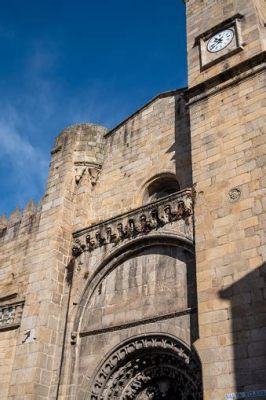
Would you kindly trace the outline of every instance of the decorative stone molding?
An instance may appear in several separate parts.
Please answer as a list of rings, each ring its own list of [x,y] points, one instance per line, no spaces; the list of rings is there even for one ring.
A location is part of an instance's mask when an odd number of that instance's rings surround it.
[[[186,236],[193,241],[192,215],[193,211],[192,189],[186,189],[163,198],[157,201],[111,219],[74,233],[74,241],[72,249],[72,254],[76,257],[85,251],[91,252],[97,248],[110,244],[115,246],[124,241],[129,240],[142,235],[146,235],[163,227],[182,220],[185,225],[186,231]],[[178,230],[178,226],[175,226],[176,230]]]
[[[20,301],[12,304],[8,304],[0,305],[0,330],[14,329],[20,326],[21,319],[24,305],[24,301]]]
[[[188,107],[204,99],[209,98],[226,89],[232,86],[237,84],[243,80],[251,78],[251,77],[264,71],[265,69],[265,62],[266,50],[264,52],[257,54],[251,58],[249,58],[234,66],[207,80],[192,87],[186,91],[185,96],[187,101]]]
[[[236,201],[240,198],[241,194],[241,190],[237,188],[233,188],[229,191],[228,196],[228,197],[231,202],[235,202]]]
[[[134,321],[122,324],[105,327],[104,327],[100,329],[96,329],[87,331],[83,331],[79,332],[79,336],[82,337],[91,336],[101,334],[108,332],[114,332],[123,329],[127,329],[138,326],[143,325],[141,326],[146,325],[152,323],[168,320],[183,316],[192,314],[197,312],[197,308],[186,308],[188,309],[181,310],[173,313],[161,315],[158,315],[150,317],[142,318],[137,321]],[[75,344],[77,343],[72,343],[73,336],[72,338],[73,331],[71,334],[71,344]]]
[[[184,345],[174,338],[167,335],[159,334],[149,334],[142,337],[134,338],[123,344],[110,355],[101,365],[92,381],[90,396],[87,398],[91,400],[108,399],[117,399],[130,400],[137,399],[141,400],[169,398],[178,398],[194,400],[198,400],[202,399],[201,367],[197,356]]]
[[[99,175],[101,171],[101,166],[98,164],[93,164],[89,162],[76,162],[74,163],[75,167],[75,180],[76,184],[80,184],[79,183],[83,177],[87,172],[92,186],[95,186],[98,180]]]

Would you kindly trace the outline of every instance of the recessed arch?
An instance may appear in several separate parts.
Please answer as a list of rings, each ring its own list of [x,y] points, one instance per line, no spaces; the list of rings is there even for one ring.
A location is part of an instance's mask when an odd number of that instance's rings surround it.
[[[139,253],[141,249],[157,246],[163,247],[166,246],[178,247],[187,251],[191,254],[194,254],[194,248],[192,242],[184,238],[174,234],[164,233],[165,234],[160,233],[144,237],[137,238],[123,245],[115,250],[104,259],[98,266],[88,281],[86,286],[81,296],[77,312],[75,317],[73,329],[79,333],[84,313],[89,302],[92,296],[99,286],[105,277],[119,265],[131,257],[133,257]]]
[[[170,400],[178,398],[185,400],[202,400],[202,387],[201,364],[198,356],[195,350],[189,347],[175,336],[164,333],[148,333],[132,337],[122,342],[108,353],[97,368],[91,379],[87,392],[86,400],[113,399],[134,400],[132,399],[142,400],[152,398],[156,400],[166,399]]]
[[[180,185],[177,178],[175,174],[168,172],[158,174],[149,179],[145,184],[143,189],[142,202],[143,204],[147,204],[154,201],[158,200],[171,194],[178,192],[180,189]]]
[[[91,394],[91,380],[102,360],[106,359],[105,355],[120,344],[128,331],[128,338],[140,333],[146,337],[148,332],[153,332],[154,335],[174,335],[180,343],[186,343],[189,350],[189,343],[194,343],[195,338],[191,337],[190,328],[193,324],[193,330],[197,331],[194,315],[196,311],[195,302],[191,302],[194,285],[191,277],[194,272],[194,250],[192,242],[171,232],[166,231],[133,239],[123,244],[118,248],[113,249],[112,253],[106,254],[106,258],[99,264],[88,281],[74,317],[71,329],[77,336],[77,344],[75,356],[76,370],[72,381],[79,379],[77,390],[77,398],[84,400],[92,399]],[[109,285],[110,279],[109,275],[117,273],[118,269],[124,268],[125,273],[128,277],[128,262],[131,258],[133,262],[147,250],[150,255],[164,253],[163,256],[171,256],[173,263],[168,264],[167,260],[162,260],[167,269],[161,269],[161,263],[157,264],[157,259],[152,260],[161,272],[166,272],[165,279],[155,281],[167,283],[167,290],[172,290],[166,279],[173,277],[173,282],[178,282],[178,289],[187,287],[187,293],[178,292],[181,297],[186,296],[188,303],[182,305],[179,298],[171,295],[164,304],[172,304],[174,309],[173,314],[171,308],[161,310],[155,306],[155,314],[149,310],[139,318],[131,313],[131,302],[129,308],[123,303],[123,311],[128,313],[125,320],[115,317],[114,324],[110,319],[110,325],[99,319],[95,312],[99,304],[95,299],[105,293],[105,287],[112,289]],[[166,384],[169,390],[176,392],[178,389],[175,382],[180,382],[187,387],[186,374],[178,375],[183,368],[176,367],[176,356],[168,352],[163,354],[159,347],[150,358],[149,351],[142,360],[148,363],[148,368],[131,377],[123,390],[129,388],[137,382],[142,373],[158,377],[162,385]],[[172,377],[171,381],[164,382],[164,377],[160,371],[165,368]],[[190,282],[189,286],[181,279],[175,279],[184,276],[186,265],[187,282]],[[164,292],[163,288],[152,292],[160,297]],[[159,369],[155,369],[151,366],[157,362],[162,361]],[[144,395],[146,391],[154,388],[145,386],[142,393],[137,395]],[[115,302],[107,300],[102,310]],[[125,371],[122,365],[117,372],[123,375]],[[174,259],[179,253],[182,257],[177,259],[179,263],[175,264]],[[167,271],[176,269],[176,273],[168,275]],[[186,397],[185,400],[198,400],[197,396],[193,398]],[[133,399],[141,400],[141,397],[129,397],[128,400]],[[110,382],[112,391],[114,382],[111,378]],[[102,292],[100,295],[98,289],[102,284]],[[100,342],[99,354],[95,352],[98,347]],[[168,357],[171,366],[164,360]],[[121,311],[116,309],[114,315],[116,315]],[[136,261],[137,265],[143,264]],[[90,255],[86,261],[90,261]],[[132,296],[128,292],[128,298]],[[116,398],[122,400],[121,396]],[[150,269],[148,275],[150,279]],[[194,382],[193,378],[190,382]]]

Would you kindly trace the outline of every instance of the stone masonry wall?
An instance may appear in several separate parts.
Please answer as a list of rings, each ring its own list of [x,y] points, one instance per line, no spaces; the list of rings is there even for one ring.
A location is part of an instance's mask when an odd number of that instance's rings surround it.
[[[0,311],[1,315],[0,322],[0,345],[1,349],[0,366],[0,397],[4,399],[8,397],[9,386],[16,347],[18,339],[18,331],[14,325],[14,321],[9,310],[18,301],[22,301],[22,308],[25,299],[24,295],[29,281],[29,271],[25,267],[25,259],[31,240],[34,238],[39,218],[35,205],[31,202],[25,210],[22,217],[18,209],[13,212],[8,221],[4,216],[1,220],[1,241],[5,240],[5,245],[2,243],[0,255],[0,263],[1,267],[0,272]],[[24,339],[22,331],[21,339]],[[18,327],[21,321],[19,318]],[[8,309],[4,308],[8,305]]]
[[[216,93],[203,100],[191,104],[191,117],[193,173],[193,180],[196,185],[197,197],[195,209],[195,221],[197,277],[199,308],[199,323],[200,339],[197,346],[203,365],[204,377],[205,399],[220,398],[230,392],[265,389],[266,346],[265,337],[260,330],[265,322],[265,295],[265,281],[259,277],[265,256],[265,133],[265,73],[258,73],[253,76]],[[245,285],[237,284],[252,272],[254,277],[252,293],[258,291],[255,298],[246,293]],[[236,318],[244,317],[241,305],[244,310],[249,302],[249,314],[242,326],[234,322]],[[238,289],[226,290],[230,285]],[[225,290],[226,296],[221,295]],[[257,345],[250,345],[254,341]]]
[[[71,263],[72,233],[76,230],[135,208],[142,204],[142,198],[146,183],[155,176],[163,173],[176,175],[182,189],[191,185],[190,151],[188,115],[182,93],[176,92],[159,96],[113,131],[106,135],[107,129],[90,124],[76,125],[65,130],[57,137],[53,151],[47,188],[41,203],[36,209],[31,203],[21,216],[17,210],[8,222],[4,216],[1,220],[1,286],[4,290],[0,300],[0,315],[3,315],[3,323],[10,322],[15,323],[0,330],[1,361],[1,399],[21,399],[26,400],[55,399],[58,393],[60,380],[65,378],[62,374],[62,355],[65,340],[68,344],[70,337],[65,337],[65,318],[73,320],[73,313],[67,314],[70,291],[67,268]]]
[[[37,210],[31,202],[21,217],[18,209],[12,214],[8,222],[4,216],[1,220],[1,287],[0,310],[4,310],[4,322],[0,328],[1,364],[1,380],[0,395],[1,399],[55,399],[58,386],[58,378],[62,348],[64,322],[66,307],[64,291],[69,291],[65,279],[65,268],[69,261],[75,212],[74,196],[76,187],[74,177],[74,151],[79,139],[77,126],[74,132],[70,129],[63,132],[57,139],[53,150],[49,176],[45,194]],[[7,318],[12,319],[12,305],[22,301],[23,310],[18,323],[11,324]],[[107,131],[91,125],[89,133],[94,139],[98,132],[102,135]]]
[[[143,194],[149,180],[156,175],[166,173],[176,175],[181,187],[185,188],[191,186],[190,162],[190,150],[188,116],[184,106],[184,101],[180,95],[165,94],[150,103],[114,130],[106,135],[105,156],[101,171],[93,191],[91,200],[93,207],[87,221],[82,220],[82,227],[101,221],[141,205],[143,201]]]
[[[170,93],[160,96],[105,136],[105,155],[102,167],[97,177],[97,181],[90,192],[91,206],[87,221],[83,221],[83,228],[92,224],[99,223],[143,205],[143,197],[145,188],[153,177],[164,174],[176,176],[182,188],[191,187],[190,150],[188,116],[182,95]],[[102,340],[98,334],[92,341],[99,341],[94,348],[99,350],[97,355],[97,363],[93,363],[91,358],[86,358],[78,339],[79,332],[76,333],[75,320],[80,321],[76,311],[87,300],[84,291],[94,272],[104,260],[109,258],[109,251],[103,246],[85,257],[78,257],[75,263],[68,317],[68,324],[65,343],[63,372],[61,381],[60,398],[65,399],[74,399],[77,394],[77,388],[84,377],[84,370],[89,369],[90,377],[94,369],[106,350],[100,351]],[[91,304],[90,318],[87,323],[91,330],[99,314],[106,312],[106,317],[101,318],[96,322],[95,329],[100,330],[114,324],[118,330],[119,325],[127,323],[128,316],[137,312],[136,307],[133,313],[126,309],[126,304],[132,303],[129,291],[123,298],[116,307],[112,305],[110,310],[107,303],[101,306],[96,313]],[[84,188],[89,184],[85,174],[77,185],[79,193],[84,193]],[[129,278],[129,271],[126,267],[124,281],[121,285],[125,286]],[[96,293],[105,290],[104,280],[96,289]],[[139,315],[145,316],[145,305],[139,308]],[[150,316],[154,316],[158,310],[153,309]],[[165,306],[164,313],[170,312],[170,308]],[[131,321],[137,322],[138,318],[136,314]],[[84,338],[83,342],[91,342],[91,339]],[[136,294],[137,287],[131,290]],[[177,325],[172,321],[169,326],[173,323],[177,330]],[[110,283],[107,290],[111,290]],[[189,328],[186,335],[190,335]],[[75,376],[72,375],[75,367]]]
[[[226,394],[265,389],[266,353],[266,338],[264,329],[266,316],[265,277],[265,206],[265,153],[265,64],[263,64],[263,46],[262,36],[266,34],[262,21],[261,2],[252,0],[228,1],[213,0],[207,1],[187,0],[188,32],[189,86],[188,97],[191,121],[192,161],[193,182],[196,186],[195,221],[197,284],[199,308],[199,340],[196,345],[203,365],[204,400],[223,398]],[[200,70],[198,47],[193,44],[198,35],[231,17],[237,13],[244,15],[240,22],[244,44],[243,49],[237,54],[222,60],[215,65],[204,70]]]
[[[240,63],[248,58],[251,58],[265,49],[265,45],[262,41],[265,19],[263,15],[263,8],[265,7],[260,0],[205,0],[201,1],[197,0],[186,0],[187,4],[187,37],[189,74],[189,87],[196,85]],[[195,38],[201,34],[232,17],[238,13],[244,16],[240,22],[243,45],[244,50],[209,68],[204,71],[200,71],[200,61],[199,48],[195,43]]]

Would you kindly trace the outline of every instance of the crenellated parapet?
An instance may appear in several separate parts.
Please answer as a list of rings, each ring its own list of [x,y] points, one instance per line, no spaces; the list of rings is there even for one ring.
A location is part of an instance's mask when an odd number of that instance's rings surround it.
[[[30,200],[22,212],[18,207],[11,213],[9,219],[4,213],[0,218],[0,240],[11,240],[18,236],[21,231],[23,234],[31,232],[38,213],[38,205],[32,200]]]
[[[130,240],[140,236],[147,235],[157,231],[161,231],[167,229],[179,234],[181,236],[193,241],[193,223],[192,219],[193,211],[193,202],[192,189],[186,189],[141,207],[113,218],[73,233],[74,241],[72,248],[72,254],[76,257],[85,252],[91,252],[98,248],[109,245],[116,246],[122,242]]]

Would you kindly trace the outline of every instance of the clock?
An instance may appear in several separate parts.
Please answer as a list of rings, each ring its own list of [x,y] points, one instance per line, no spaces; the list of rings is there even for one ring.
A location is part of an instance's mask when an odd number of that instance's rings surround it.
[[[234,37],[234,30],[232,29],[226,29],[224,30],[219,32],[210,38],[207,44],[207,48],[208,52],[212,53],[216,53],[226,48],[232,41]]]
[[[240,14],[236,14],[228,19],[219,23],[219,24],[207,30],[196,37],[194,47],[199,46],[199,56],[200,70],[202,71],[211,67],[216,64],[221,63],[221,68],[228,68],[228,60],[225,64],[223,61],[226,60],[244,49],[244,45],[241,32],[241,20],[244,16]]]

